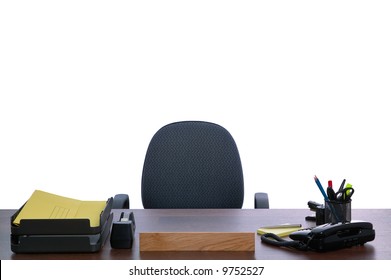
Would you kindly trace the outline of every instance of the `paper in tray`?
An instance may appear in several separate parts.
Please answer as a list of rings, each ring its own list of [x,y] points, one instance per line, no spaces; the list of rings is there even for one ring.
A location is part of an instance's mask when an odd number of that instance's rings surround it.
[[[19,221],[19,225],[15,225],[14,222],[15,218],[18,216],[19,212],[23,209],[24,205],[11,217],[11,234],[16,235],[51,235],[55,234],[62,235],[74,235],[78,234],[83,235],[90,235],[97,234],[101,233],[103,226],[107,220],[110,214],[112,208],[113,202],[113,198],[109,198],[106,203],[106,206],[100,215],[99,221],[99,225],[91,227],[89,219],[80,219],[76,218],[68,219],[23,219]]]

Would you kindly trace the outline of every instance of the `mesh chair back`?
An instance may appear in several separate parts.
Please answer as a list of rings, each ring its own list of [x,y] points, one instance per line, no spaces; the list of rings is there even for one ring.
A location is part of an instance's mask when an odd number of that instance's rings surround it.
[[[243,204],[244,192],[243,172],[239,153],[234,139],[226,129],[216,124],[198,121],[185,121],[169,124],[161,128],[152,138],[147,151],[144,163],[142,177],[142,200],[144,208],[241,208]]]

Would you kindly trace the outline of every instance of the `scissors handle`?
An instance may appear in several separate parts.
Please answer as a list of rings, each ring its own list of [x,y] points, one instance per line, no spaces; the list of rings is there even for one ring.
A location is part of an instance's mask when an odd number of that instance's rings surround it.
[[[336,196],[337,200],[342,201],[349,201],[354,192],[354,190],[351,186],[350,188],[345,188],[341,191],[338,191],[336,194]]]

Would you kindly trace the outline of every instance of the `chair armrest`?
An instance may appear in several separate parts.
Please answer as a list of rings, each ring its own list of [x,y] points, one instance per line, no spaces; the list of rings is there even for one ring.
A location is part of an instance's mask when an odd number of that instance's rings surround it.
[[[258,209],[261,208],[265,209],[269,209],[269,204],[268,195],[267,193],[259,192],[260,193],[255,193],[254,200],[254,208]]]
[[[113,200],[113,204],[112,208],[115,209],[129,209],[129,196],[126,194],[118,194],[116,195],[115,195]]]

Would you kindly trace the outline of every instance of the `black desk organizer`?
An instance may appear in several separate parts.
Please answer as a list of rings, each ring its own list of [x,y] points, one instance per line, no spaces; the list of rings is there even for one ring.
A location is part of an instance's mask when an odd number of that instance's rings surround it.
[[[90,221],[87,219],[27,219],[21,220],[19,226],[15,226],[13,222],[16,217],[24,206],[21,207],[11,218],[11,250],[15,253],[62,253],[85,252],[98,252],[104,244],[109,234],[113,218],[111,211],[113,202],[113,198],[109,198],[104,209],[100,215],[100,225],[96,227],[90,227]]]

